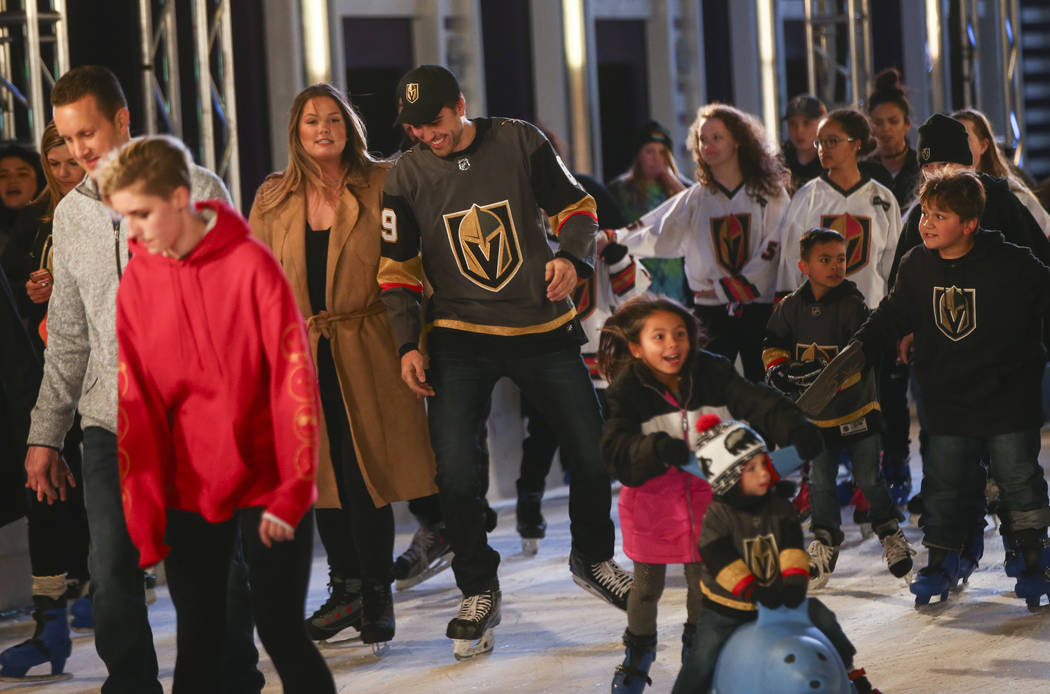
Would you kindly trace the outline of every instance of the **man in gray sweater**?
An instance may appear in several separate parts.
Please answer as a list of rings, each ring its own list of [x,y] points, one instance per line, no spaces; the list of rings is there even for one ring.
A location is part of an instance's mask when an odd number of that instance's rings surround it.
[[[105,155],[129,140],[129,110],[119,82],[108,69],[82,65],[62,75],[50,95],[57,129],[88,176],[56,208],[53,225],[54,289],[49,306],[48,337],[43,380],[32,416],[25,467],[30,488],[49,503],[65,499],[67,486],[74,481],[59,451],[77,409],[84,427],[83,480],[91,544],[89,564],[91,576],[96,649],[109,670],[102,693],[161,694],[157,661],[149,625],[138,553],[128,535],[121,498],[119,466],[134,462],[119,459],[117,436],[117,397],[118,361],[115,322],[117,288],[128,259],[126,228],[101,201],[94,178]],[[260,692],[263,682],[252,637],[245,568],[236,562],[231,570],[227,615],[216,615],[216,625],[225,623],[227,632],[225,682],[217,683],[217,692]],[[199,166],[192,173],[192,198],[230,200],[221,179]]]

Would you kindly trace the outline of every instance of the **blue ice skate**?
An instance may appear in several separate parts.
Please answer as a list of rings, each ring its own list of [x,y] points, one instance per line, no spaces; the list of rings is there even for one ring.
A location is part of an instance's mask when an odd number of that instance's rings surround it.
[[[71,674],[63,672],[64,665],[72,651],[66,607],[58,607],[56,601],[46,597],[34,596],[35,609],[32,615],[36,623],[33,637],[22,643],[11,647],[0,653],[0,681],[38,682],[62,680],[72,678]],[[52,672],[48,675],[28,675],[30,668],[50,662]]]
[[[1013,534],[1002,534],[1002,540],[1005,552],[1004,570],[1008,577],[1016,578],[1020,576],[1025,567],[1023,555],[1017,546],[1016,540]],[[1050,566],[1050,540],[1046,536],[1045,529],[1039,539],[1041,562],[1041,566]]]
[[[1008,576],[1017,577],[1015,592],[1018,598],[1025,600],[1029,610],[1035,611],[1040,607],[1042,596],[1046,595],[1050,599],[1050,542],[1047,538],[1047,529],[1027,529],[1003,535],[1004,547],[1008,548],[1004,567]]]
[[[765,694],[785,694],[803,691],[827,694],[853,694],[855,690],[838,653],[821,631],[812,624],[808,611],[808,605],[806,601],[796,608],[782,607],[773,610],[759,606],[757,620],[739,627],[727,641],[719,656],[713,680],[712,694],[731,694],[739,692],[761,692]]]
[[[941,601],[946,601],[949,591],[957,586],[960,575],[960,565],[961,561],[959,552],[931,549],[929,565],[920,570],[914,581],[910,584],[909,589],[915,596],[915,606],[920,607],[929,604],[933,596],[939,595]]]
[[[984,548],[983,531],[979,530],[970,537],[960,556],[959,569],[959,578],[964,584],[968,583],[968,579],[973,572],[979,566],[979,562],[983,555]]]
[[[636,636],[626,629],[623,636],[623,642],[626,648],[624,662],[616,668],[611,687],[612,694],[641,694],[647,684],[653,683],[648,674],[655,659],[656,636]]]
[[[1022,571],[1017,578],[1015,589],[1016,596],[1026,601],[1027,606],[1030,611],[1037,611],[1040,607],[1042,596],[1046,595],[1050,600],[1050,569],[1043,567],[1035,569]]]
[[[70,606],[69,611],[72,618],[70,624],[73,631],[80,633],[88,633],[94,631],[95,625],[92,609],[92,602],[90,597],[82,597],[75,600]]]

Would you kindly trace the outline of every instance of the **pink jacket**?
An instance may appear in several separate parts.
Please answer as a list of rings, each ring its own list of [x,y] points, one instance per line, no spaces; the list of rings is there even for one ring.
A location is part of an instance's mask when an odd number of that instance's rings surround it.
[[[622,487],[618,503],[624,551],[632,561],[654,564],[681,564],[701,561],[697,547],[703,517],[712,498],[712,490],[706,481],[672,466],[666,473],[649,480],[639,487]]]

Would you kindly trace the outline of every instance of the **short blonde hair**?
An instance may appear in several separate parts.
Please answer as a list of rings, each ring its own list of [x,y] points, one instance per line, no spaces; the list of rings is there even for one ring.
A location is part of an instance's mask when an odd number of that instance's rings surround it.
[[[181,141],[168,135],[151,135],[132,139],[108,157],[98,178],[99,189],[104,200],[108,200],[114,193],[137,185],[142,193],[168,199],[179,186],[191,189],[192,156]]]

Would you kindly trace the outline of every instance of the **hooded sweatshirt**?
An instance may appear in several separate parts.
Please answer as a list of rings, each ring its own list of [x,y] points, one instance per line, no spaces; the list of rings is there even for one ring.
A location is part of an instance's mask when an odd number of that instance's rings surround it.
[[[28,443],[59,449],[79,408],[84,428],[95,426],[115,433],[117,429],[117,349],[115,323],[116,295],[121,275],[128,259],[126,224],[115,221],[101,199],[94,181],[86,176],[84,181],[62,199],[55,211],[52,230],[54,288],[48,307],[48,338],[43,379],[32,415]],[[193,199],[229,199],[222,182],[214,173],[195,165],[191,170],[191,195]]]
[[[163,543],[167,508],[200,513],[208,522],[224,522],[239,508],[259,507],[290,526],[296,526],[316,498],[318,398],[317,384],[304,323],[280,266],[266,247],[252,237],[244,219],[221,200],[196,204],[204,216],[215,219],[214,226],[188,255],[180,259],[151,254],[134,241],[130,244],[133,255],[117,294],[117,334],[119,345],[119,383],[118,436],[122,497],[130,536],[140,552],[141,566],[156,564],[168,552]]]

